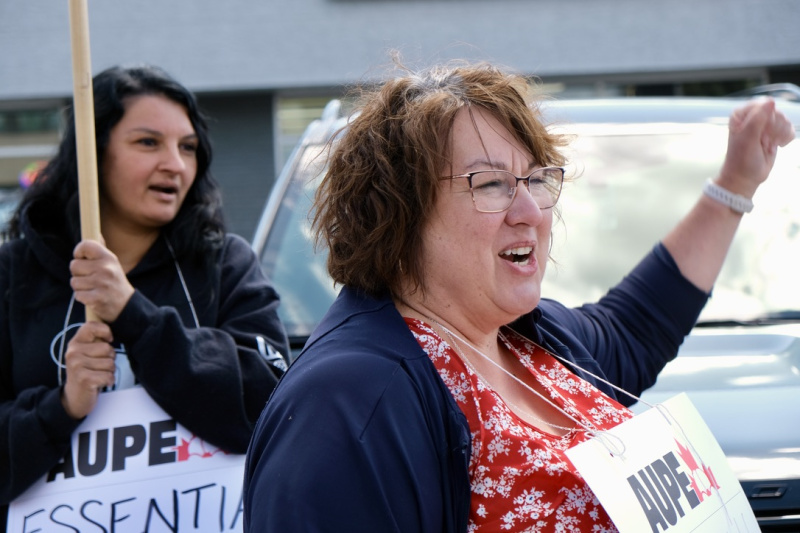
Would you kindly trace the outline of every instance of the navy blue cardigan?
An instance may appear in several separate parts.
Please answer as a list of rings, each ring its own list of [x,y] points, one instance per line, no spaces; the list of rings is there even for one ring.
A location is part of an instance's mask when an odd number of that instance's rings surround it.
[[[427,356],[409,330],[388,295],[376,299],[345,287],[273,394],[259,420],[248,452],[244,492],[245,532],[466,532],[470,505],[469,463],[470,435],[467,421]],[[673,358],[708,297],[684,278],[663,246],[659,244],[624,280],[597,303],[571,310],[551,300],[541,300],[539,307],[512,324],[516,330],[563,357],[637,395],[654,383],[658,372]],[[618,397],[614,390],[588,376],[583,376],[613,397]],[[618,398],[627,405],[633,402],[627,397]]]

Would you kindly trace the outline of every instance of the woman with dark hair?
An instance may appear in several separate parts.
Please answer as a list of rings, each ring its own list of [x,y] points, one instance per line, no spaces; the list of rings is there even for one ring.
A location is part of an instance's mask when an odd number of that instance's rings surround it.
[[[9,224],[9,240],[0,250],[0,481],[0,504],[7,504],[61,460],[68,449],[72,432],[95,407],[100,391],[140,385],[174,419],[200,438],[229,452],[244,453],[258,415],[285,367],[281,354],[288,354],[288,340],[276,312],[279,300],[248,244],[240,237],[225,233],[219,190],[210,173],[211,147],[205,121],[192,94],[158,67],[146,66],[130,68],[112,67],[93,78],[99,181],[99,207],[103,242],[81,240],[74,117],[70,111],[59,150],[27,192]],[[87,308],[100,320],[83,322]]]
[[[726,195],[700,195],[695,207],[633,271],[597,303],[571,309],[541,295],[554,217],[564,177],[563,138],[546,129],[526,78],[486,65],[457,64],[418,72],[405,72],[365,95],[356,115],[332,146],[328,168],[315,197],[314,222],[318,241],[328,249],[328,270],[342,291],[268,401],[255,430],[245,469],[244,524],[251,532],[384,532],[617,531],[611,519],[568,457],[568,449],[631,418],[630,399],[608,386],[610,382],[636,395],[653,384],[659,371],[673,358],[704,306],[748,201],[772,168],[777,148],[794,138],[791,125],[770,100],[749,102],[732,115],[727,157],[713,187]]]

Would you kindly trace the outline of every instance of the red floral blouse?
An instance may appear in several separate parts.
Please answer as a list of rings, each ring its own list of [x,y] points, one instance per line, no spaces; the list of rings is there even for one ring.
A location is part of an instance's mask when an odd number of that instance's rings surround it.
[[[585,430],[575,429],[562,436],[555,436],[541,430],[518,417],[506,404],[459,356],[456,351],[427,324],[417,319],[406,318],[406,322],[467,418],[472,436],[472,452],[469,470],[472,497],[468,532],[613,532],[617,530],[589,487],[565,455],[565,450],[588,439]],[[634,416],[629,410],[568,370],[544,349],[506,328],[501,337],[512,352],[550,394],[550,399],[572,417],[595,429],[608,429]]]

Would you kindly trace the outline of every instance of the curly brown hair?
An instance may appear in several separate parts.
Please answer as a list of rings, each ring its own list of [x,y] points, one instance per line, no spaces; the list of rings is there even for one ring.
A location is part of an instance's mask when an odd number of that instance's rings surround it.
[[[526,78],[486,63],[462,64],[438,66],[415,73],[403,67],[404,75],[390,79],[377,88],[365,90],[356,109],[356,114],[331,147],[328,169],[315,195],[313,222],[317,245],[328,247],[328,270],[334,282],[360,289],[373,296],[387,291],[397,298],[406,282],[415,289],[423,286],[422,231],[435,205],[440,184],[439,178],[450,165],[450,134],[456,113],[464,106],[475,106],[490,112],[527,148],[538,163],[545,166],[561,166],[565,161],[559,149],[567,141],[561,136],[547,132]]]

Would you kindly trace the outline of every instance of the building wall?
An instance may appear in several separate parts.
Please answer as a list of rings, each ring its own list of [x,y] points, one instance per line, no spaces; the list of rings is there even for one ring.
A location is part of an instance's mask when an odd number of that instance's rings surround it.
[[[333,86],[380,74],[380,66],[388,61],[388,48],[399,48],[410,61],[467,57],[493,60],[534,75],[551,76],[741,68],[800,63],[800,3],[795,0],[465,0],[169,0],[105,1],[89,1],[92,62],[97,70],[115,63],[145,61],[157,63],[198,91],[218,91]],[[3,0],[0,4],[0,99],[58,96],[71,92],[68,1],[44,0],[19,1]]]
[[[199,104],[208,116],[213,150],[212,172],[222,189],[226,220],[230,230],[250,240],[258,219],[259,211],[263,206],[274,180],[275,170],[273,99],[270,93],[247,93],[231,95],[199,95]]]
[[[391,49],[397,49],[411,66],[457,58],[489,60],[548,81],[569,82],[573,95],[616,94],[625,83],[672,84],[677,82],[743,79],[771,82],[776,72],[790,81],[800,73],[800,0],[440,0],[158,0],[115,1],[88,0],[93,72],[113,65],[145,62],[160,65],[199,94],[201,103],[211,116],[216,159],[212,168],[223,187],[227,215],[232,229],[248,238],[281,161],[279,111],[280,98],[306,94],[337,96],[343,85],[385,77]],[[72,91],[68,1],[64,0],[0,0],[0,110],[48,102],[66,102]]]

